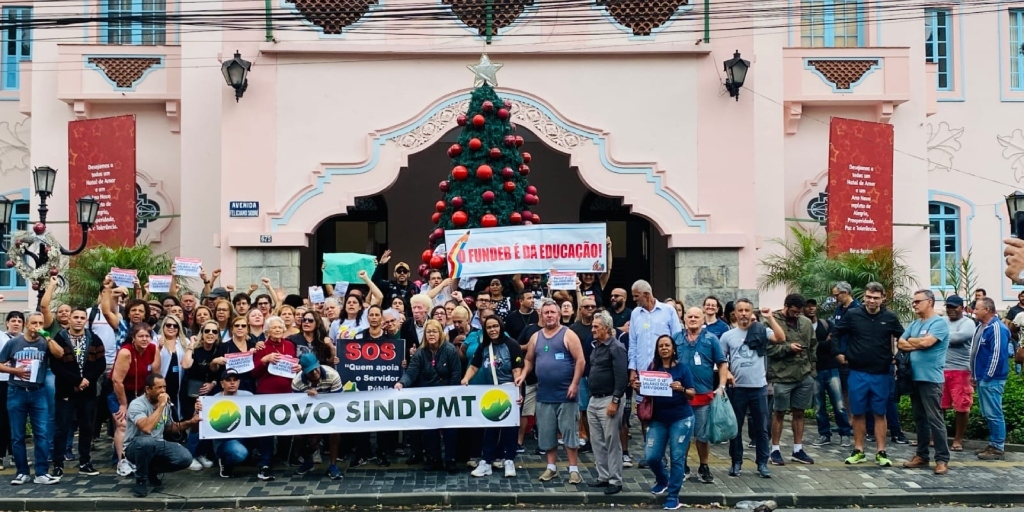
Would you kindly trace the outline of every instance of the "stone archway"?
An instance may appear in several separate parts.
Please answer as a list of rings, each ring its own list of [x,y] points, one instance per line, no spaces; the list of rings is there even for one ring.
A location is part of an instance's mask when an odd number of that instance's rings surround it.
[[[668,247],[680,247],[685,236],[707,232],[708,216],[696,214],[663,179],[664,171],[653,162],[620,162],[609,153],[609,131],[584,126],[567,120],[540,98],[515,89],[501,89],[498,94],[512,101],[512,121],[534,133],[551,148],[569,155],[571,166],[577,169],[584,184],[592,190],[603,195],[621,198],[633,213],[650,220],[668,240]],[[278,211],[269,213],[269,227],[272,232],[310,234],[324,218],[345,213],[358,197],[372,196],[388,188],[397,180],[400,170],[407,165],[409,156],[431,145],[456,125],[456,117],[465,111],[472,91],[467,89],[439,99],[429,108],[408,122],[369,134],[367,156],[360,162],[325,163],[313,172],[311,183],[287,200]]]

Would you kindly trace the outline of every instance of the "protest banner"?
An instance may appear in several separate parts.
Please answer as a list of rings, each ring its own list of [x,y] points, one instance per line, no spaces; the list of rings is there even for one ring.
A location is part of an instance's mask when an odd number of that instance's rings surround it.
[[[349,285],[349,283],[344,281],[339,281],[335,283],[333,291],[333,296],[337,298],[345,298]]]
[[[293,367],[298,366],[298,359],[287,355],[282,355],[278,361],[270,364],[267,368],[267,372],[272,375],[289,378],[293,378],[298,375],[298,372],[293,371]]]
[[[549,274],[548,284],[550,290],[575,290],[577,287],[576,282],[578,273],[570,271],[565,271],[551,270]]]
[[[510,427],[519,425],[518,387],[473,385],[469,386],[448,386],[321,394],[313,398],[303,393],[244,396],[201,396],[202,409],[199,429],[200,439],[240,439],[262,437],[269,435],[284,436],[315,434],[419,430],[445,428]]]
[[[320,286],[310,286],[309,288],[308,297],[311,303],[316,304],[320,304],[325,302],[325,294],[324,289]]]
[[[648,371],[639,371],[640,391],[641,396],[658,396],[669,397],[673,395],[670,386],[673,380],[672,375],[666,372]]]
[[[402,373],[402,368],[401,364],[406,355],[404,340],[366,341],[360,341],[352,340],[339,347],[338,354],[340,361],[338,368],[339,374],[346,390],[355,389],[362,391],[389,389],[400,380]]]
[[[551,269],[588,273],[604,273],[607,269],[606,225],[595,223],[591,224],[562,224],[502,227],[466,230],[445,230],[445,241],[448,248],[447,256],[451,278],[459,278],[509,274],[545,274]]]
[[[175,269],[174,275],[184,277],[190,277],[199,278],[202,265],[201,259],[174,257]]]
[[[134,286],[134,281],[137,276],[137,271],[133,269],[121,269],[114,267],[110,271],[111,278],[114,282],[115,286],[122,287],[127,287],[130,291]]]
[[[322,283],[352,282],[361,283],[362,281],[358,276],[360,271],[364,271],[371,277],[376,268],[377,262],[374,256],[356,253],[324,253],[323,260]]]
[[[167,293],[170,291],[172,276],[166,275],[150,275],[148,279],[148,289],[150,293]]]
[[[247,373],[255,369],[255,364],[253,354],[252,352],[243,352],[239,353],[225,354],[225,369],[233,370],[240,374]]]

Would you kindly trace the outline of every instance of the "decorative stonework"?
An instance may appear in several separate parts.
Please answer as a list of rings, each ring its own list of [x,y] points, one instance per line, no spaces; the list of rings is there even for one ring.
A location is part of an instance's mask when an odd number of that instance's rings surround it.
[[[0,173],[5,174],[11,171],[28,171],[30,154],[29,148],[30,130],[30,118],[26,118],[16,123],[0,122]]]
[[[479,35],[485,36],[487,29],[487,9],[490,4],[491,18],[492,35],[497,35],[497,31],[512,25],[525,9],[533,4],[533,0],[494,0],[487,2],[476,0],[443,0],[443,3],[450,6],[453,13],[467,26],[478,31]]]
[[[162,57],[89,57],[87,62],[101,70],[111,82],[121,89],[132,89],[149,69],[162,63]]]
[[[159,180],[154,180],[144,171],[136,170],[136,230],[135,235],[137,243],[156,243],[161,241],[162,233],[167,230],[173,220],[174,208],[173,204],[163,188],[163,182]]]
[[[518,120],[524,124],[532,127],[531,131],[537,135],[547,139],[552,144],[561,148],[572,149],[582,144],[583,140],[577,135],[557,124],[540,109],[530,106],[523,108],[517,103],[513,102],[511,112],[512,118]]]
[[[954,156],[961,148],[960,138],[964,132],[964,128],[951,128],[947,122],[943,121],[936,125],[928,124],[929,136],[927,146],[928,167],[929,171],[939,170],[952,171]]]
[[[604,7],[608,14],[620,24],[630,29],[636,36],[648,36],[656,29],[670,20],[680,7],[687,5],[687,0],[596,0],[596,5]]]
[[[464,100],[449,105],[441,109],[422,124],[409,132],[389,139],[404,148],[412,149],[432,143],[436,137],[446,132],[456,125],[456,118],[461,114],[465,113],[468,108],[469,100]]]
[[[816,70],[825,80],[833,85],[838,90],[847,91],[851,90],[851,86],[863,78],[873,67],[879,66],[879,59],[861,60],[847,60],[808,60],[807,65]]]
[[[1024,132],[1020,129],[1015,129],[1008,135],[1003,136],[997,135],[996,137],[999,144],[1004,148],[1002,152],[1003,158],[1009,160],[1011,169],[1015,180],[1019,183],[1024,181]]]
[[[825,191],[820,193],[809,201],[806,208],[806,212],[809,218],[823,225],[826,224],[827,220],[828,203],[829,195],[827,189]]]
[[[380,0],[286,0],[309,22],[318,27],[327,35],[337,35],[342,34],[343,29],[355,23],[368,13],[372,5],[377,5]]]

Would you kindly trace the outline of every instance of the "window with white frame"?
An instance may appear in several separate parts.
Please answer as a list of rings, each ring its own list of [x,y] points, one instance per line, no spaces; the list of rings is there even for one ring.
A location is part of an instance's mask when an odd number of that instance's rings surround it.
[[[166,0],[102,0],[104,24],[101,30],[101,42],[109,44],[132,45],[161,45],[166,44]]]
[[[7,261],[8,257],[6,252],[1,249],[10,245],[11,233],[18,231],[23,231],[28,229],[29,216],[29,201],[14,201],[11,219],[11,225],[7,226],[7,230],[2,233],[3,244],[0,248],[0,261]],[[26,281],[12,268],[0,267],[0,289],[6,289],[25,288],[27,285]]]
[[[960,211],[958,207],[947,203],[939,202],[929,202],[930,246],[930,286],[935,287],[941,287],[952,286],[949,276],[949,270],[956,268],[960,258]]]
[[[937,63],[937,89],[945,91],[953,90],[952,75],[952,37],[951,24],[952,20],[951,13],[948,9],[927,9],[925,18],[926,38],[926,62]]]
[[[3,31],[2,74],[2,90],[18,90],[20,86],[20,62],[31,60],[31,29],[32,7],[2,7],[3,23],[5,27]]]
[[[864,39],[863,28],[863,11],[859,0],[801,0],[801,47],[856,47],[863,46]]]

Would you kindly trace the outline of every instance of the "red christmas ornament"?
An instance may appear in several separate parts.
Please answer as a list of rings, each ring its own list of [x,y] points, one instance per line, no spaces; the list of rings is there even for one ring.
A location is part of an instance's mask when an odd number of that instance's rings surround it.
[[[503,140],[506,147],[514,147],[515,145],[515,137],[511,135],[507,135],[509,136],[505,136]]]
[[[495,199],[495,195],[493,191],[486,191],[482,193],[482,200],[486,203],[491,203]]]
[[[527,209],[523,209],[522,215],[524,222],[528,222],[532,221],[532,219],[533,215],[531,211]]]
[[[490,158],[495,160],[501,158],[502,154],[500,149],[498,148],[492,148],[489,153]]]
[[[535,214],[533,214],[531,222],[533,222],[535,224],[540,224],[540,216]]]
[[[523,219],[521,214],[517,212],[512,212],[509,217],[510,222],[513,224],[519,224],[521,223]]]
[[[441,213],[437,212],[435,212],[434,214],[433,212],[431,219],[433,224],[438,224],[441,218]]]
[[[444,230],[440,228],[436,228],[432,233],[432,236],[436,239],[443,239],[444,235]]]
[[[531,194],[526,194],[523,198],[523,202],[528,205],[534,205],[538,204],[539,200],[538,196]]]
[[[435,205],[437,212],[444,212],[447,206],[444,201],[438,201]]]
[[[5,264],[7,268],[12,268],[15,266],[15,262],[11,260],[7,260]]]
[[[478,167],[476,173],[476,177],[481,180],[487,181],[492,179],[493,175],[493,169],[488,165],[485,164]]]
[[[515,183],[511,181],[506,181],[508,182],[505,182],[503,187],[505,191],[510,193],[515,191],[516,187]]]
[[[509,113],[508,109],[504,108],[502,108],[497,111],[497,114],[498,118],[503,120],[508,119],[510,114]]]
[[[462,208],[464,204],[464,202],[461,196],[456,196],[451,199],[451,204],[453,208],[458,209]]]
[[[514,175],[514,171],[509,167],[506,167],[501,170],[501,174],[503,178],[507,180],[511,179]]]
[[[468,220],[468,215],[463,211],[457,211],[452,216],[452,220],[453,224],[457,227],[463,227],[467,224]]]
[[[472,122],[475,127],[482,127],[485,123],[485,119],[483,115],[477,114],[472,118]]]
[[[439,256],[432,256],[430,263],[430,267],[434,269],[441,269],[444,264],[444,258],[438,255]]]
[[[49,275],[54,277],[58,275],[59,273],[59,269],[57,268],[51,268],[49,271]]]
[[[425,249],[421,255],[421,260],[424,264],[429,263],[429,262],[433,255],[433,251],[429,249]]]
[[[419,275],[422,277],[426,277],[429,269],[429,261],[428,263],[424,263],[419,265],[418,270]]]
[[[531,185],[530,185],[526,187],[525,192],[528,194],[536,195],[537,194],[537,190],[535,186]]]
[[[446,193],[449,189],[450,185],[448,181],[446,180],[442,180],[444,181],[439,182],[439,189],[442,193]]]
[[[40,288],[40,284],[37,282],[33,282],[31,286],[33,290],[38,291]]]
[[[529,174],[530,170],[529,166],[525,164],[521,164],[519,167],[519,171],[521,175],[525,176]]]
[[[475,138],[472,138],[469,142],[469,148],[474,151],[476,151],[482,148],[482,143],[479,139]],[[483,116],[479,116],[477,117],[481,117]]]
[[[481,219],[481,226],[487,228],[496,227],[498,223],[497,217],[489,213],[484,215]]]
[[[503,106],[507,109],[511,109],[512,105],[512,103],[508,100],[503,100]]]
[[[525,141],[523,137],[521,136],[515,136],[515,143],[516,147],[522,147]]]
[[[465,114],[461,114],[457,116],[457,124],[460,126],[464,126],[467,124],[468,118]]]
[[[448,156],[452,158],[458,157],[462,151],[462,147],[458,144],[454,144],[449,147],[447,152]]]
[[[463,166],[457,166],[453,168],[452,175],[455,180],[460,181],[465,180],[468,176],[468,169]]]
[[[34,224],[33,229],[34,233],[38,235],[42,235],[46,230],[46,226],[43,222],[38,222]]]
[[[523,152],[522,154],[523,162],[528,164],[529,163],[530,163],[532,159],[532,155],[531,154],[527,152]]]
[[[489,101],[485,101],[481,104],[481,108],[483,112],[488,113],[492,112],[494,107],[494,105],[491,101],[487,100]]]

